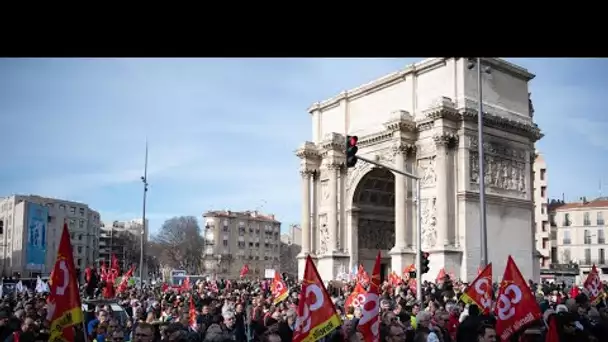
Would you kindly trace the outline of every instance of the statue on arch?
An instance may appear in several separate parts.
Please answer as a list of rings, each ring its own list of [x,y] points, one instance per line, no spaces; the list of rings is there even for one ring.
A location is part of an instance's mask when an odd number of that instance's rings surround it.
[[[533,103],[531,97],[531,92],[528,93],[529,112],[531,118],[533,118],[534,112],[534,108]]]

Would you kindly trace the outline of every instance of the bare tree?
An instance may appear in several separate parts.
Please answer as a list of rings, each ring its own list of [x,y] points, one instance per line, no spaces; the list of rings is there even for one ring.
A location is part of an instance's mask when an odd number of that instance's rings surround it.
[[[159,232],[154,238],[154,242],[160,246],[162,251],[161,256],[161,261],[171,267],[184,269],[191,273],[198,273],[201,269],[204,241],[201,235],[201,230],[196,218],[192,216],[183,216],[179,217],[175,217],[165,221]]]

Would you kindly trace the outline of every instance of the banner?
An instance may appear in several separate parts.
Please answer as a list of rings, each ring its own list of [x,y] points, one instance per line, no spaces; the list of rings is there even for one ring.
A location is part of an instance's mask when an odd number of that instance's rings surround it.
[[[47,300],[47,320],[50,321],[50,342],[67,341],[74,341],[74,331],[71,327],[81,324],[84,318],[83,316],[77,279],[74,265],[73,254],[68,228],[66,223],[63,228],[55,264],[49,280],[50,284],[50,294]]]
[[[27,230],[26,253],[26,264],[25,269],[33,271],[43,271],[46,261],[46,235],[48,220],[48,208],[44,206],[34,203],[26,202],[27,215],[26,224]]]
[[[342,322],[340,318],[337,314],[333,303],[325,288],[316,268],[310,256],[307,256],[302,285],[298,303],[296,325],[293,334],[293,342],[314,342],[320,340],[341,326]]]
[[[473,303],[477,305],[482,313],[487,314],[491,311],[492,305],[492,267],[492,263],[489,263],[465,290],[460,299],[463,303],[469,304]]]
[[[283,280],[281,276],[278,272],[274,272],[274,277],[273,281],[271,285],[271,291],[273,298],[273,302],[275,305],[284,300],[288,297],[289,293],[286,285]]]
[[[511,256],[509,255],[501,284],[498,290],[497,299],[494,313],[496,318],[496,332],[502,341],[509,341],[512,335],[526,328],[526,326],[542,317],[539,306],[533,294]]]
[[[604,292],[602,283],[600,280],[599,274],[595,265],[594,264],[585,281],[583,287],[587,290],[589,299],[592,305],[596,305],[602,300]]]
[[[372,276],[369,289],[365,295],[365,304],[362,308],[362,315],[358,323],[358,329],[362,334],[366,342],[380,342],[379,328],[380,326],[379,313],[380,306],[379,304],[380,300],[379,296],[381,292],[380,288],[381,282],[380,276],[381,260],[381,253],[379,250],[372,273]]]

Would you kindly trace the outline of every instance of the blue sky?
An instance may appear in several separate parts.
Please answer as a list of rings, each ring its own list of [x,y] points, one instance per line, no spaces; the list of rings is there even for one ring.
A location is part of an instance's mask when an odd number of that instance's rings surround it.
[[[0,169],[0,195],[31,193],[85,202],[101,213],[104,220],[137,218],[141,216],[142,186],[139,178],[143,172],[145,140],[149,139],[150,157],[148,214],[151,230],[157,230],[165,219],[178,215],[200,215],[208,209],[256,209],[275,214],[286,225],[299,222],[300,196],[298,161],[293,151],[311,136],[310,117],[306,110],[311,104],[404,67],[420,59],[50,59],[1,59],[0,64],[0,142],[3,160]],[[605,113],[608,78],[608,59],[508,59],[537,74],[531,85],[536,112],[534,117],[546,136],[537,144],[549,164],[550,195],[574,200],[580,196],[598,196],[600,179],[608,195],[608,134],[608,117]]]

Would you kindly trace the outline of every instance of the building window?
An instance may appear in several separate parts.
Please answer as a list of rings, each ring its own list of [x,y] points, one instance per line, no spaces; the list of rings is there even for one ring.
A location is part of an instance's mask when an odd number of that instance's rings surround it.
[[[568,230],[564,230],[563,233],[563,244],[565,245],[569,245],[571,244],[571,240],[570,231]]]
[[[81,241],[83,237],[80,233],[78,236],[78,240]]]
[[[598,229],[597,235],[598,239],[598,244],[605,244],[605,237],[604,230],[602,229]]]
[[[79,268],[82,264],[82,259],[77,259],[77,264]]]
[[[591,263],[591,250],[590,248],[586,248],[584,251],[585,265],[590,265]]]
[[[599,226],[603,226],[604,224],[603,212],[599,211],[601,212],[597,212],[597,225]]]
[[[571,224],[570,215],[569,213],[565,213],[564,215],[563,226],[570,226]]]
[[[584,225],[587,226],[591,225],[590,214],[589,212],[585,212],[584,215]]]
[[[542,198],[546,198],[546,192],[547,188],[546,186],[542,186],[541,189],[541,196]]]
[[[546,169],[541,169],[540,172],[540,178],[541,180],[545,180],[546,174]]]
[[[79,208],[79,212],[80,216],[85,216],[85,209],[83,208]]]
[[[589,230],[585,230],[584,233],[584,244],[591,244],[591,232]]]
[[[229,227],[226,225],[223,226],[223,231],[226,232],[230,231],[229,230]]]
[[[82,229],[84,228],[84,222],[85,224],[84,220],[80,220],[79,223],[79,228]]]
[[[75,215],[76,211],[76,208],[73,206],[71,206],[70,209],[70,214]]]
[[[598,262],[600,265],[604,265],[606,264],[605,259],[605,249],[601,248],[598,251]]]
[[[557,247],[551,247],[551,263],[558,263],[558,252]]]
[[[543,203],[541,206],[541,214],[544,215],[547,213],[547,204]]]
[[[63,204],[60,204],[59,207],[61,210],[65,210],[66,208],[67,207]]]
[[[77,249],[78,253],[82,253],[82,246],[78,246]]]
[[[69,222],[69,228],[71,229],[75,229],[75,227],[76,221],[74,219],[70,219]]]

